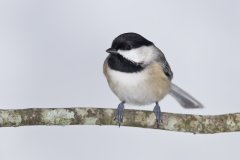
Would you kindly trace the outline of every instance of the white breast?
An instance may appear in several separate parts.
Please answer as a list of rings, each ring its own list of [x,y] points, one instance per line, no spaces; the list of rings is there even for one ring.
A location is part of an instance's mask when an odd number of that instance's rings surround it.
[[[107,71],[107,77],[109,85],[112,90],[118,97],[121,101],[125,101],[126,103],[140,105],[144,105],[152,103],[159,101],[168,93],[169,89],[170,83],[166,76],[161,74],[159,67],[154,74],[154,68],[157,68],[155,67],[149,67],[149,69],[146,69],[140,72],[134,73],[126,73],[113,70],[108,67],[106,71]]]

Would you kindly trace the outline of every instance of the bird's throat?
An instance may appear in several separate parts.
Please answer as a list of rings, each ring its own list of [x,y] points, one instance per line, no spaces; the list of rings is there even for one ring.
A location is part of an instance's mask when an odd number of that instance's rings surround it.
[[[144,68],[142,64],[140,63],[136,63],[129,60],[123,57],[122,55],[118,54],[110,54],[108,58],[108,64],[111,69],[116,70],[122,72],[130,73],[139,72],[143,70]]]

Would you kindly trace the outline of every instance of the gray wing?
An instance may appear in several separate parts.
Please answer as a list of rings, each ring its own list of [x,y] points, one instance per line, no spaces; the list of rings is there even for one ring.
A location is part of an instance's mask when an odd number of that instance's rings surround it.
[[[171,82],[171,86],[169,94],[177,100],[177,102],[179,102],[182,107],[187,108],[203,108],[203,105],[193,97],[185,91],[181,89],[181,88],[176,85],[172,83]],[[168,80],[172,80],[173,76],[173,74],[169,65],[163,53],[160,49],[156,48],[158,49],[158,53],[157,62],[160,63],[166,76],[170,79]]]
[[[165,57],[163,53],[160,49],[156,48],[158,49],[158,55],[157,62],[160,63],[160,64],[162,67],[165,74],[169,79],[170,80],[172,80],[173,76],[173,73]]]

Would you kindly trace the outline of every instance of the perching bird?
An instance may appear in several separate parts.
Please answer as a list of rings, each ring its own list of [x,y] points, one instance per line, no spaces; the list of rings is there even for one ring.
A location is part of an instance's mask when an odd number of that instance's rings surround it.
[[[154,112],[156,117],[156,121],[159,127],[161,112],[160,107],[158,102],[164,98],[168,94],[172,95],[184,108],[202,108],[203,105],[187,93],[177,86],[171,82],[173,74],[169,65],[162,51],[155,46],[154,43],[148,40],[142,36],[136,33],[124,33],[115,38],[112,43],[111,48],[106,50],[109,54],[104,63],[103,68],[107,81],[111,89],[121,102],[118,106],[116,114],[116,119],[119,125],[123,121],[124,107],[125,103],[137,105],[145,105],[155,103]]]

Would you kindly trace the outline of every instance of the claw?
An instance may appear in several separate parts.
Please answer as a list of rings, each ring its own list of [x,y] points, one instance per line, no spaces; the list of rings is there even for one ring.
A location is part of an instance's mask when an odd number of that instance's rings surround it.
[[[117,110],[116,111],[116,118],[114,119],[116,119],[119,126],[120,128],[121,122],[123,122],[124,108],[124,102],[121,102],[118,106]]]
[[[153,111],[156,117],[157,128],[159,128],[160,120],[161,122],[160,116],[161,118],[161,110],[159,105],[157,101]]]

